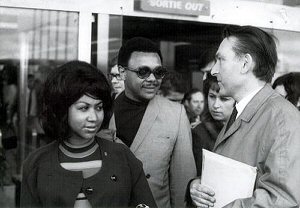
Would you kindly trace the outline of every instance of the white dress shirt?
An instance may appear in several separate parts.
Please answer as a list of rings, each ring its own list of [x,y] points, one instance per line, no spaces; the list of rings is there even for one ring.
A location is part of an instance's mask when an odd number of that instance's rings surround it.
[[[237,106],[235,106],[238,112],[238,113],[236,117],[237,119],[238,117],[243,111],[246,106],[251,100],[263,87],[264,86],[260,87],[256,89],[251,92],[246,96],[238,103],[235,105]]]

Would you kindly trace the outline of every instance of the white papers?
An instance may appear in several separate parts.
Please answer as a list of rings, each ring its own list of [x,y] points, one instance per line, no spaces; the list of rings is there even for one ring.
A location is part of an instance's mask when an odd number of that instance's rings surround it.
[[[205,185],[213,189],[215,193],[216,203],[214,204],[214,208],[220,208],[237,199],[242,198],[247,198],[252,196],[257,172],[256,168],[240,162],[209,151],[204,149],[203,150],[203,158],[202,169],[201,184]]]

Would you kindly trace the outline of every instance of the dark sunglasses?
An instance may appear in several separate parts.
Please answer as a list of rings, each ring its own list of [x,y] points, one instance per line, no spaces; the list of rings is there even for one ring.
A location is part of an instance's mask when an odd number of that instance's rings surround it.
[[[108,79],[111,80],[114,78],[115,78],[119,81],[123,80],[123,78],[121,74],[110,74],[112,73],[108,74]]]
[[[148,78],[149,77],[152,72],[154,76],[157,79],[161,79],[166,75],[167,71],[167,69],[166,68],[162,66],[158,66],[156,67],[152,70],[150,67],[146,66],[141,66],[143,67],[137,67],[139,68],[135,69],[128,67],[122,67],[126,70],[132,71],[136,73],[139,78],[144,79]]]

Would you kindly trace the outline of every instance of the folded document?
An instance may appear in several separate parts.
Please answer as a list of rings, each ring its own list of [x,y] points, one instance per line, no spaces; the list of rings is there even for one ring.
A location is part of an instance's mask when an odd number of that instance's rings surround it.
[[[214,204],[214,208],[220,208],[237,199],[242,198],[247,198],[252,196],[256,177],[257,172],[256,168],[246,164],[203,149],[203,158],[202,169],[201,184],[209,187],[213,189],[215,193],[216,203]]]

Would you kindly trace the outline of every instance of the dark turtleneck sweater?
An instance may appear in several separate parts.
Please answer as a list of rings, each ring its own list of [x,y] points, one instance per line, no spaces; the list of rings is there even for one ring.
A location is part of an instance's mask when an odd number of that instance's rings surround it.
[[[114,112],[116,124],[117,134],[116,134],[118,138],[122,140],[128,147],[130,147],[135,137],[140,125],[147,107],[148,103],[149,102],[139,102],[132,100],[127,97],[126,96],[124,92],[123,92],[115,99],[114,108]]]

